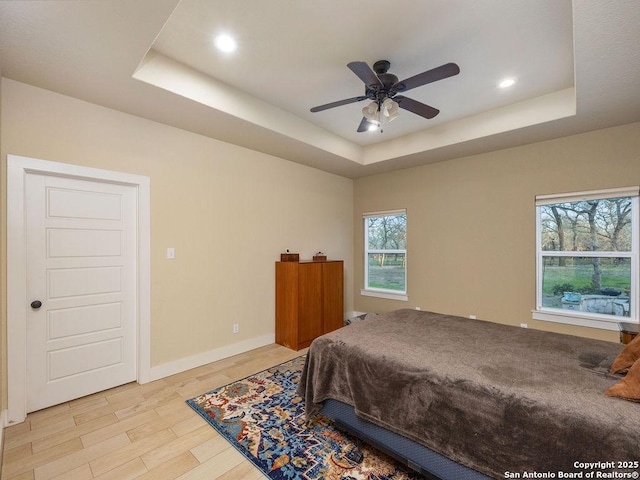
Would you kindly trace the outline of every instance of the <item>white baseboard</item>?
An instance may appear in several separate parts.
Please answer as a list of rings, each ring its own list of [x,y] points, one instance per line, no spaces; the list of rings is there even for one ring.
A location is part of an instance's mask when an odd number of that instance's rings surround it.
[[[156,366],[150,368],[149,378],[139,379],[140,383],[145,383],[163,378],[211,363],[226,358],[264,346],[275,343],[275,334],[269,334],[259,337],[257,337],[216,349],[181,359]]]

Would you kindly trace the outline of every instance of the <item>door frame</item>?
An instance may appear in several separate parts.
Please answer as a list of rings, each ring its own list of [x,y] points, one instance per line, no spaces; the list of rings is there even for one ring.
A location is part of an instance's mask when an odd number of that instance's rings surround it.
[[[7,343],[7,375],[8,399],[7,424],[20,423],[25,420],[27,413],[27,372],[26,323],[27,305],[26,258],[25,183],[27,174],[40,174],[123,185],[134,187],[137,192],[137,288],[136,294],[137,322],[137,383],[145,383],[151,380],[150,371],[150,183],[149,177],[25,157],[7,154]]]

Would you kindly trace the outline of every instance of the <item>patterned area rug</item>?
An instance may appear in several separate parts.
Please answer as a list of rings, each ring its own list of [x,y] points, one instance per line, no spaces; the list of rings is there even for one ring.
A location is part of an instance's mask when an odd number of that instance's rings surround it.
[[[304,363],[302,356],[194,398],[186,402],[267,476],[275,480],[310,479],[349,479],[394,480],[423,478],[387,456],[335,428],[327,418],[320,416],[308,423],[304,420],[304,401],[295,393]],[[360,452],[363,459],[358,458]]]

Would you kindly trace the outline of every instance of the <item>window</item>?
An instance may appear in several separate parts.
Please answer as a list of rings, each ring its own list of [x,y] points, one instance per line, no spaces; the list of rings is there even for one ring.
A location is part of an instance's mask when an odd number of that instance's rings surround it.
[[[364,295],[403,300],[407,300],[406,293],[406,227],[407,221],[406,210],[397,210],[364,214],[364,235],[365,269],[364,273],[365,288],[360,292]]]
[[[537,305],[532,318],[614,330],[618,329],[618,322],[638,322],[639,223],[638,187],[558,195],[536,196],[537,225]]]

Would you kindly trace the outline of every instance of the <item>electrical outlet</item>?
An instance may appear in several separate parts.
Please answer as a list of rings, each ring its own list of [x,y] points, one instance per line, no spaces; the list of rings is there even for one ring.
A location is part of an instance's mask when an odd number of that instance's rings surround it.
[[[171,247],[170,247],[166,249],[168,250],[167,251],[166,255],[167,259],[175,259],[175,248]]]
[[[421,309],[421,307],[417,306],[416,305],[415,310],[416,310],[420,311]]]
[[[234,325],[233,323],[233,333],[235,334],[239,333],[239,324],[235,323]]]
[[[528,324],[526,323],[521,323],[520,326],[522,328],[528,328]]]
[[[469,315],[469,318],[472,319],[476,319],[476,315]]]

